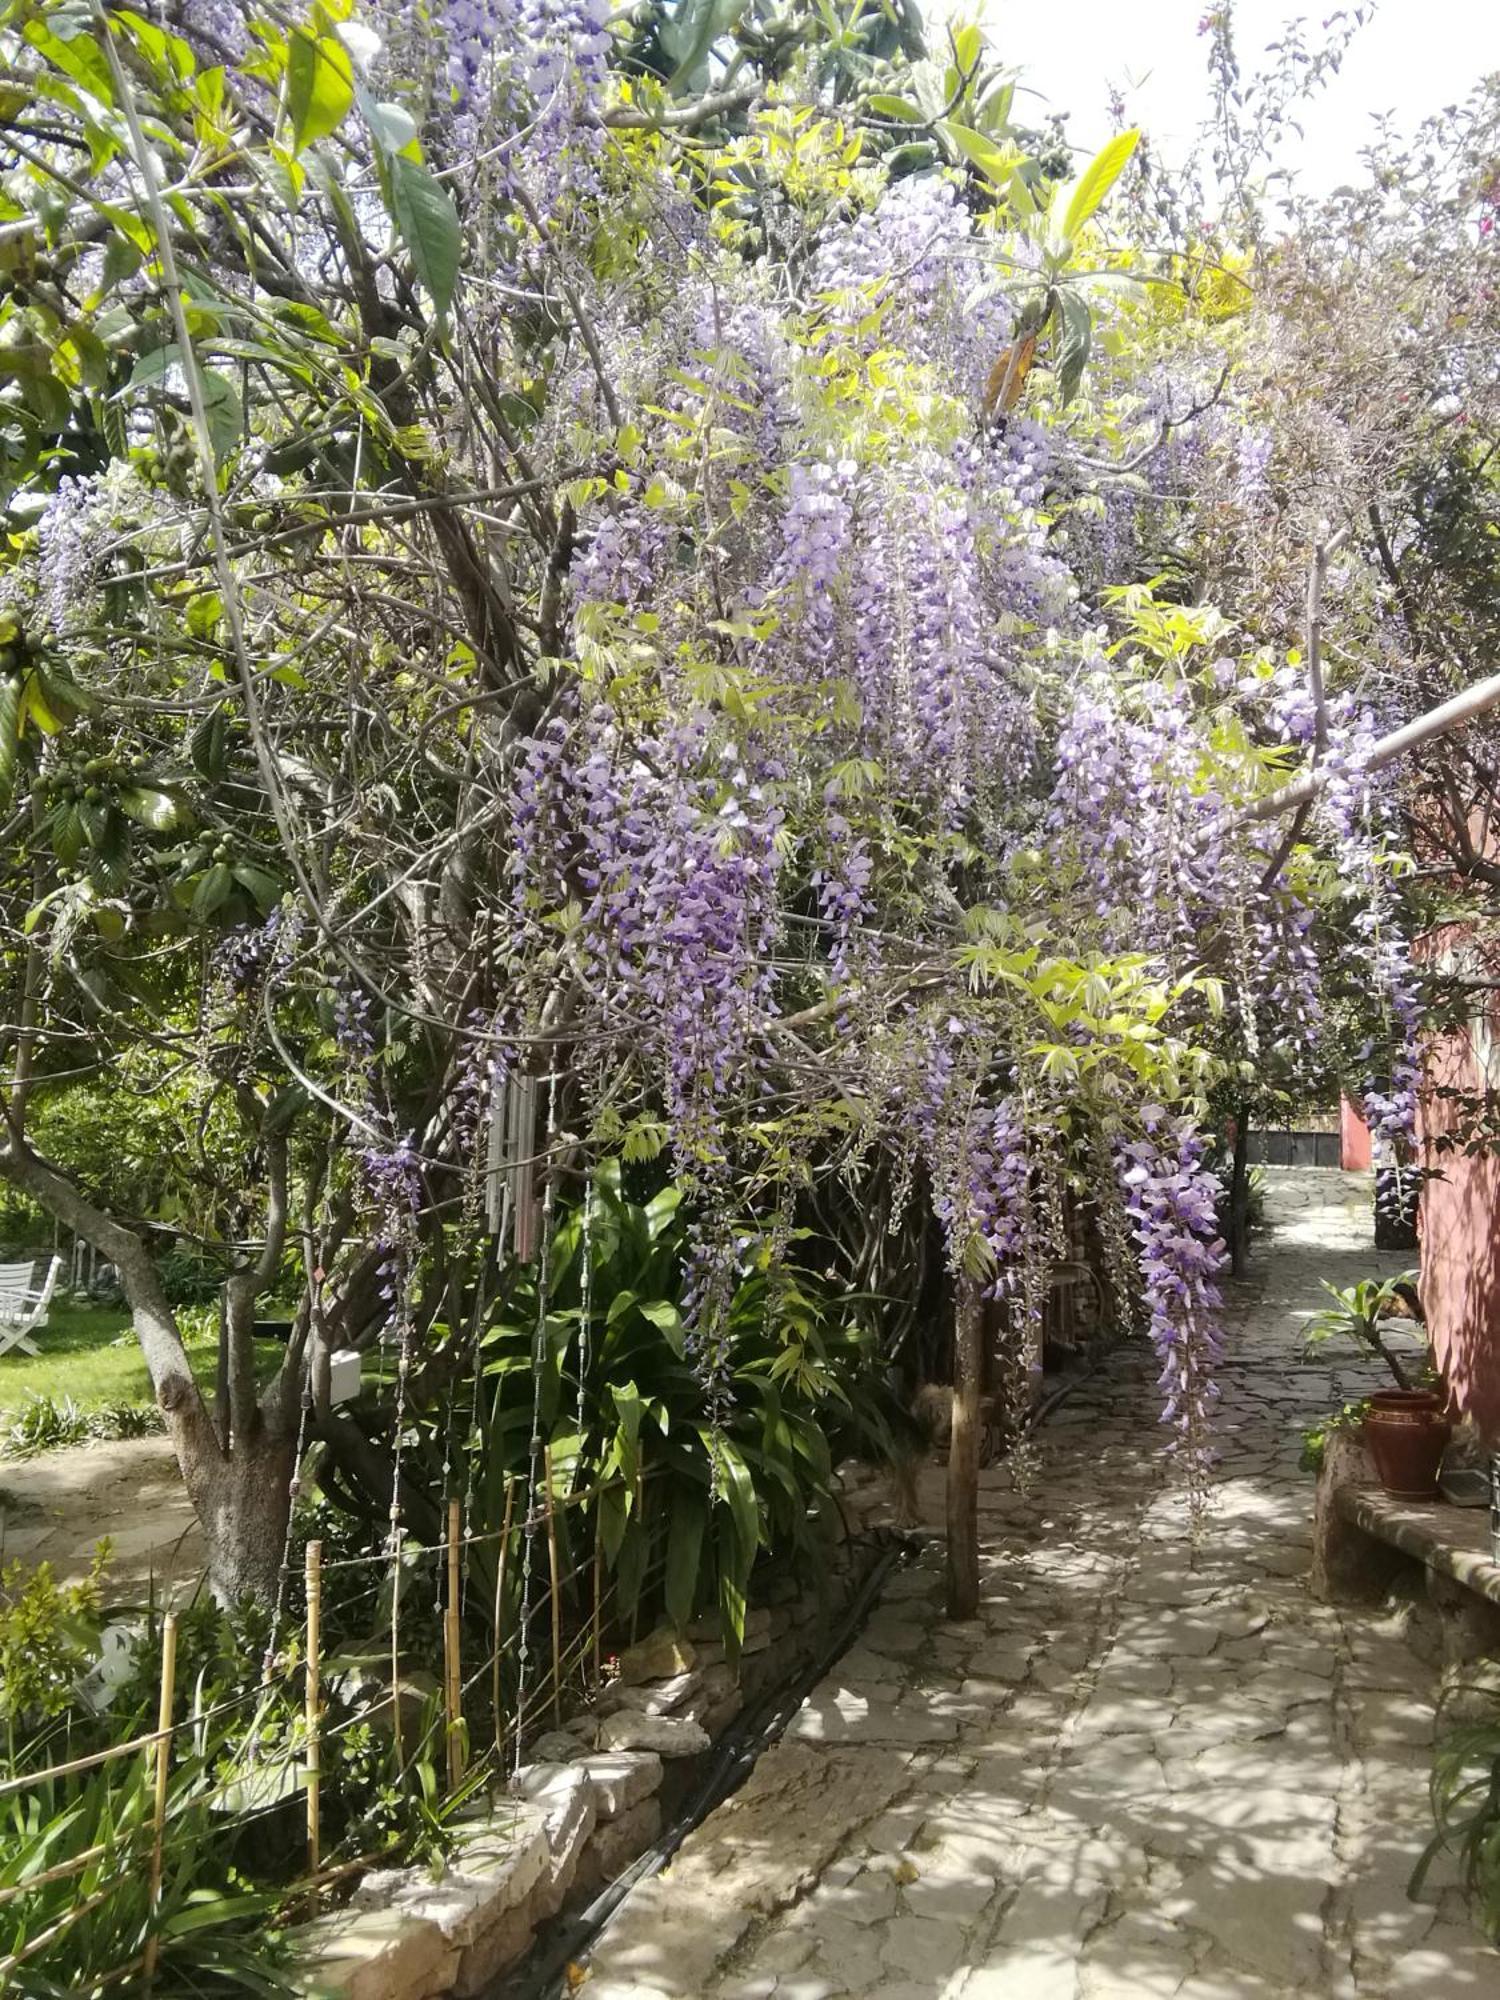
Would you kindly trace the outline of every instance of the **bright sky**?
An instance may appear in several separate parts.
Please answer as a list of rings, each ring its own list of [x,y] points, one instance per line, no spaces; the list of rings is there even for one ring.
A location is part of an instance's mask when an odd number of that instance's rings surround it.
[[[1147,126],[1164,156],[1177,157],[1207,110],[1207,42],[1196,29],[1213,0],[969,0],[934,0],[929,13],[984,18],[1005,64],[1018,66],[1053,107],[1071,111],[1067,133],[1075,146],[1090,148],[1106,134],[1110,86],[1121,87],[1131,119]],[[1372,136],[1371,113],[1392,110],[1402,131],[1463,97],[1482,75],[1500,69],[1500,0],[1378,0],[1337,75],[1306,112],[1304,142],[1290,135],[1282,164],[1298,167],[1307,191],[1320,194],[1360,175],[1358,154]],[[1237,0],[1235,38],[1242,79],[1261,67],[1262,51],[1289,19],[1308,19],[1310,41],[1341,0]]]

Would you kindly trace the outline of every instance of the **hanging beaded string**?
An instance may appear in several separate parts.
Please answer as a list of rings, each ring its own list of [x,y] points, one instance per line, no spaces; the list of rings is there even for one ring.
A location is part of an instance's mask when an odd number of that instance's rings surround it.
[[[400,1711],[400,1642],[401,1568],[404,1538],[401,1504],[401,1482],[408,1380],[411,1360],[412,1323],[408,1261],[401,1246],[391,1252],[397,1344],[397,1387],[388,1549],[391,1583],[391,1685],[393,1736],[398,1762],[401,1754]]]
[[[517,1668],[517,1724],[514,1746],[514,1772],[520,1772],[523,1751],[520,1719],[525,1716],[528,1673],[531,1660],[530,1628],[536,1535],[543,1517],[536,1498],[544,1461],[541,1406],[542,1385],[547,1357],[550,1272],[556,1176],[549,1171],[545,1177],[538,1259],[537,1316],[533,1347],[533,1405],[529,1448],[527,1509],[523,1526],[523,1548]],[[546,1153],[550,1162],[557,1129],[557,1073],[555,1068],[548,1078]]]

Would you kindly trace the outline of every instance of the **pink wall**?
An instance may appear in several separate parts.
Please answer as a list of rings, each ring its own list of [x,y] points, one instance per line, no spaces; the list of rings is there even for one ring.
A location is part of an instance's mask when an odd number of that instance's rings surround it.
[[[1487,1151],[1468,1156],[1461,1149],[1440,1150],[1434,1141],[1455,1129],[1457,1108],[1434,1093],[1443,1086],[1476,1092],[1481,1084],[1470,1033],[1461,1031],[1434,1038],[1427,1051],[1419,1120],[1422,1166],[1438,1170],[1442,1178],[1425,1181],[1420,1204],[1421,1297],[1438,1364],[1460,1408],[1472,1416],[1489,1442],[1500,1446],[1500,1155]],[[1424,940],[1424,956],[1438,957],[1446,936],[1441,932]],[[1495,995],[1484,996],[1492,1010]]]
[[[1372,1166],[1372,1155],[1370,1133],[1362,1113],[1345,1097],[1340,1099],[1341,1168],[1347,1171],[1367,1171]]]

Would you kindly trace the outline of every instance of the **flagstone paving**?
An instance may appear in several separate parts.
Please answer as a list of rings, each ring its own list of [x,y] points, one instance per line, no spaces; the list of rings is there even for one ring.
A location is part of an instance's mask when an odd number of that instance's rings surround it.
[[[1039,1438],[1032,1492],[1020,1495],[1006,1466],[982,1476],[982,1608],[974,1623],[942,1620],[940,1543],[893,1577],[867,1627],[738,1793],[689,1836],[669,1872],[633,1892],[599,1943],[586,1990],[593,2000],[1271,2000],[1299,1994],[1334,2000],[1496,2000],[1500,1960],[1471,1926],[1449,1873],[1417,1904],[1405,1890],[1429,1828],[1426,1793],[1433,1729],[1430,1676],[1381,1614],[1323,1607],[1307,1593],[1313,1483],[1298,1467],[1301,1427],[1373,1383],[1357,1357],[1304,1358],[1299,1327],[1320,1302],[1319,1278],[1345,1283],[1405,1260],[1377,1258],[1370,1246],[1368,1178],[1308,1170],[1268,1170],[1271,1240],[1259,1239],[1257,1279],[1231,1298],[1220,1419],[1222,1454],[1204,1528],[1194,1537],[1185,1500],[1163,1471],[1149,1356],[1127,1349],[1061,1408]]]

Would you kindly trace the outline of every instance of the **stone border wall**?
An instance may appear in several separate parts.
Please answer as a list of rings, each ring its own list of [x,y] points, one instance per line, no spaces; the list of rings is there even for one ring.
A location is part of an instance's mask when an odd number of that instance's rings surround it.
[[[749,1615],[738,1671],[726,1662],[716,1621],[701,1621],[682,1635],[662,1626],[621,1656],[619,1677],[605,1689],[595,1709],[537,1738],[505,1797],[464,1820],[440,1875],[420,1866],[375,1871],[364,1875],[345,1905],[295,1932],[295,1990],[316,2000],[473,2000],[530,1951],[539,1929],[567,1907],[583,1907],[657,1841],[671,1817],[701,1783],[714,1745],[746,1705],[791,1682],[816,1661],[840,1618],[891,1545],[890,1534],[867,1531],[838,1545],[824,1588],[798,1592],[788,1579]]]

